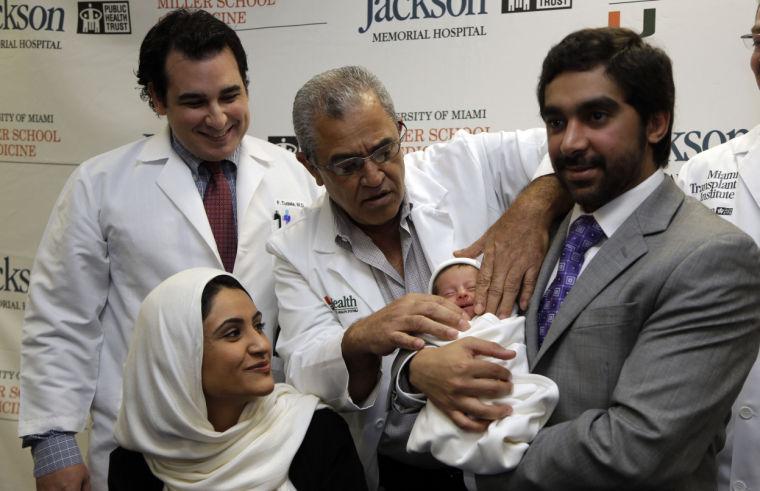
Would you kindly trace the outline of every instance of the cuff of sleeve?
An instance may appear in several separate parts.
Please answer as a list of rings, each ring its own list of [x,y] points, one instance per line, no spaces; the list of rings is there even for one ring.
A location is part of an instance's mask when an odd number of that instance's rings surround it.
[[[413,357],[418,352],[410,352],[406,358],[400,362],[400,367],[395,382],[395,387],[393,401],[394,409],[402,413],[407,413],[419,411],[425,404],[427,400],[423,393],[416,393],[411,391],[411,384],[409,380],[409,363]]]
[[[349,374],[342,356],[341,345],[342,332],[339,336],[334,335],[319,341],[319,357],[310,356],[309,364],[301,356],[285,355],[285,364],[286,382],[292,385],[301,392],[317,395],[321,400],[337,411],[350,411],[358,409],[350,399],[348,392]]]
[[[554,170],[551,163],[548,152],[543,158],[532,178],[532,180],[548,175],[554,174]]]
[[[364,410],[374,406],[376,401],[380,386],[380,382],[382,378],[382,368],[378,373],[377,381],[371,393],[364,400],[357,404],[349,395],[347,401],[350,406],[349,410]],[[348,388],[346,384],[346,393],[348,393]]]
[[[34,461],[34,477],[38,478],[66,467],[83,463],[83,459],[75,438],[75,434],[71,433],[63,433],[61,434],[55,434],[32,443],[32,453]]]

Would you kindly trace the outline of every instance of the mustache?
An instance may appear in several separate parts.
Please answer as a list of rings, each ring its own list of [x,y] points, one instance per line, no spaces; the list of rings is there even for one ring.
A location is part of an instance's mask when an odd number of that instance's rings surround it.
[[[581,168],[590,167],[606,167],[606,159],[600,155],[595,155],[588,158],[582,155],[560,155],[555,159],[554,164],[557,170],[570,167],[583,167]]]
[[[368,192],[361,195],[361,200],[364,201],[376,199],[387,194],[392,192],[393,190],[389,188],[383,188],[377,191]]]

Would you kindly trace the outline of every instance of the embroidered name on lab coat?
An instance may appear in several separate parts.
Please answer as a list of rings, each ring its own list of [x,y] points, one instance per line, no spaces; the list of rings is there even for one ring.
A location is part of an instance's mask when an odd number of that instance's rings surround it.
[[[719,170],[710,170],[705,179],[701,182],[690,183],[690,193],[702,202],[713,200],[734,200],[739,176],[738,172],[726,172]],[[711,207],[711,209],[719,215],[732,215],[734,209],[730,207]]]
[[[327,295],[324,298],[325,303],[337,314],[354,313],[358,312],[357,302],[353,295],[344,296],[339,299],[333,299],[331,296]]]

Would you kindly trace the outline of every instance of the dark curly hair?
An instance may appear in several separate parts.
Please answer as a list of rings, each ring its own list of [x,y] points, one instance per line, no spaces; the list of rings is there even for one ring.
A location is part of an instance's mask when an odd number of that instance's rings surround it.
[[[545,92],[547,85],[564,72],[572,71],[577,72],[588,71],[601,66],[605,68],[606,73],[622,90],[626,100],[637,112],[645,125],[654,114],[663,112],[670,115],[670,122],[667,134],[652,147],[654,162],[661,167],[667,165],[671,149],[671,136],[673,124],[675,93],[671,61],[665,52],[648,44],[635,32],[622,28],[596,28],[580,30],[570,34],[550,50],[544,61],[538,85],[537,92],[540,109],[543,115],[545,104]]]
[[[149,31],[141,44],[139,56],[139,65],[136,75],[141,88],[140,96],[155,110],[155,103],[150,96],[150,87],[161,102],[166,103],[167,79],[165,68],[165,62],[170,50],[176,50],[193,60],[202,60],[216,55],[226,47],[230,48],[236,59],[241,78],[247,87],[249,82],[247,76],[248,66],[245,52],[235,31],[214,16],[203,10],[189,11],[182,8],[171,12],[159,20]]]

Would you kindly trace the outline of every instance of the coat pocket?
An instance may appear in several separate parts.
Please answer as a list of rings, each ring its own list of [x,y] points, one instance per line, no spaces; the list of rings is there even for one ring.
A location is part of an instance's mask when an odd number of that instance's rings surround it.
[[[592,308],[585,311],[578,317],[566,334],[566,338],[563,342],[563,348],[570,348],[567,352],[573,359],[572,364],[578,368],[578,374],[582,377],[585,395],[579,394],[579,396],[593,399],[597,407],[605,407],[610,401],[624,363],[636,343],[641,326],[641,321],[638,302]]]

